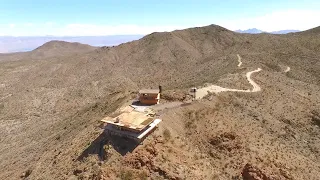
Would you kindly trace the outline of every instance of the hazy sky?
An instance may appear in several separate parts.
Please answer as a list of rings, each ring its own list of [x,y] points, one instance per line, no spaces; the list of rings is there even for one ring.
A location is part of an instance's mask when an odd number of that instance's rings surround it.
[[[166,31],[204,25],[215,24],[225,27],[231,30],[257,28],[266,31],[272,31],[288,29],[306,30],[320,25],[320,0],[251,0],[161,0],[81,0],[54,0],[50,1],[42,0],[0,0],[0,35],[27,36],[50,35],[66,36],[91,35],[139,34],[145,34],[157,31]]]

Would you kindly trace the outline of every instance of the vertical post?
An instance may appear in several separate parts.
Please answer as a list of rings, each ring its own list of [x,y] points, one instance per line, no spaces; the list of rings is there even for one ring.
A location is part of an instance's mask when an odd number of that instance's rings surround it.
[[[192,87],[194,88],[191,88],[191,92],[193,92],[193,102],[196,98],[196,87]]]
[[[162,91],[162,87],[163,86],[159,85],[159,90],[158,99],[158,103],[157,104],[161,103],[160,102],[160,99]]]

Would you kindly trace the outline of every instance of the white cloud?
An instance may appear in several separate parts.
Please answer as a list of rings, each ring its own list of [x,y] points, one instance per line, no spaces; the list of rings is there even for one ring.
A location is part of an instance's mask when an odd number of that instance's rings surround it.
[[[232,30],[243,29],[253,28],[257,28],[266,31],[273,31],[289,29],[302,30],[306,30],[320,25],[320,11],[300,10],[287,10],[283,11],[273,12],[262,16],[243,19],[236,19],[228,21],[221,21],[219,24],[223,26]]]
[[[33,23],[25,23],[24,25],[28,27],[34,26],[33,25]]]
[[[53,22],[49,22],[51,21],[47,22],[46,21],[45,26],[50,27],[54,26],[56,24]]]
[[[11,28],[13,28],[17,25],[13,24],[9,24],[10,29]]]

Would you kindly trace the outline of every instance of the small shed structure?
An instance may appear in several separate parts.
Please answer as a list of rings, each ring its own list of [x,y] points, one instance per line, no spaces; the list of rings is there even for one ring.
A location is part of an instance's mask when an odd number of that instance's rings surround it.
[[[139,91],[139,101],[143,104],[150,105],[159,104],[160,100],[160,98],[161,88],[157,89],[143,89]]]

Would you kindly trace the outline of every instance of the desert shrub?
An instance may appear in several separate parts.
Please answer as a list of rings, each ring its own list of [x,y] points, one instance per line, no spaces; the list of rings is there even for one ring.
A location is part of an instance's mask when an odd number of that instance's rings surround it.
[[[134,178],[133,179],[133,175],[132,171],[128,170],[121,170],[120,173],[120,179],[123,180],[133,180]]]
[[[314,110],[312,111],[311,112],[311,119],[314,124],[320,127],[320,113],[315,110]]]
[[[220,95],[218,96],[217,97],[217,102],[223,104],[228,104],[232,101],[232,97],[231,97],[228,95]]]
[[[171,132],[167,129],[166,129],[163,131],[163,135],[166,141],[169,141],[167,140],[171,139]]]
[[[184,101],[186,98],[188,93],[184,91],[180,90],[176,90],[178,91],[166,91],[161,94],[161,99],[164,99],[168,101]]]
[[[241,107],[241,102],[239,100],[235,99],[233,101],[233,105],[236,107]]]
[[[202,98],[208,100],[212,100],[212,97],[215,96],[215,93],[208,91],[207,94]]]
[[[217,136],[211,137],[209,139],[209,143],[217,150],[225,152],[229,152],[237,150],[242,148],[242,146],[241,142],[239,138],[235,133],[231,132],[226,132]],[[209,155],[212,157],[216,156],[214,154],[214,153]]]
[[[185,123],[185,127],[188,129],[194,128],[195,127],[195,123],[194,123],[197,117],[196,116],[196,111],[192,110],[188,111],[185,113],[185,120],[186,118]]]
[[[273,62],[268,62],[270,63],[265,63],[266,66],[271,69],[275,71],[281,71],[281,69],[279,65]]]
[[[191,111],[187,111],[186,114],[187,118],[190,119],[195,119],[195,110],[189,110]]]
[[[185,128],[189,129],[193,129],[197,127],[197,125],[196,121],[200,121],[204,119],[209,115],[214,113],[217,109],[216,108],[212,108],[206,107],[201,109],[195,110],[187,110],[189,111],[185,112],[184,118],[185,116]]]
[[[194,126],[192,125],[194,125],[192,121],[186,121],[185,126],[187,129],[193,128]]]
[[[29,169],[23,173],[20,177],[23,179],[24,179],[31,175],[32,171],[33,170]]]
[[[147,180],[148,179],[148,175],[146,171],[142,171],[142,172],[138,174],[138,179],[141,180]]]

